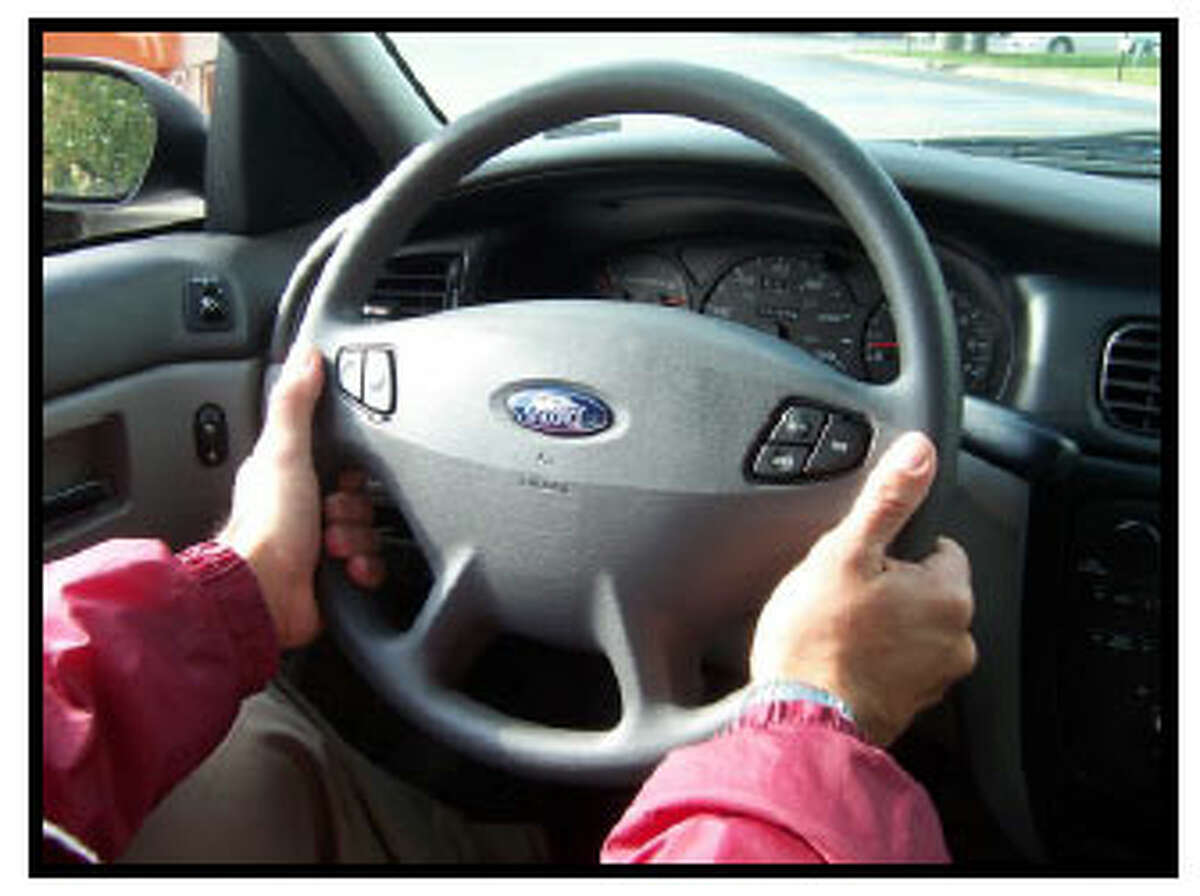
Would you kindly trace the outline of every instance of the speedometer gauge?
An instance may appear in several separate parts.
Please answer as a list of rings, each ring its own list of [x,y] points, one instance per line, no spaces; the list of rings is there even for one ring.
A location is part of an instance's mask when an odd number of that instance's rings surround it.
[[[703,309],[705,314],[743,324],[787,340],[848,375],[861,377],[860,336],[867,312],[858,304],[845,282],[826,264],[821,256],[776,255],[753,257],[731,267],[714,287]]]

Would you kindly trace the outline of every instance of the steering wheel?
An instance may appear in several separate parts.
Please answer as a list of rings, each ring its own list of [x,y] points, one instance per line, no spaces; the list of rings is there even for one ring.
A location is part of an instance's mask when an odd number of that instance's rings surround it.
[[[939,474],[929,498],[892,548],[897,557],[918,558],[933,546],[943,491],[954,478],[962,389],[954,324],[937,263],[917,220],[890,180],[860,147],[823,117],[775,89],[720,70],[657,62],[590,69],[527,88],[459,119],[407,156],[367,199],[319,241],[295,275],[281,307],[273,352],[280,361],[305,291],[313,288],[294,338],[319,346],[330,372],[316,423],[316,443],[334,455],[355,458],[380,479],[409,522],[434,574],[432,590],[411,628],[397,631],[379,601],[354,589],[334,564],[323,564],[318,584],[325,620],[339,644],[386,702],[439,737],[483,761],[536,777],[603,783],[630,780],[674,747],[710,735],[736,713],[741,691],[703,703],[700,648],[738,619],[753,613],[780,579],[847,510],[879,456],[903,430],[923,430],[939,446]],[[726,126],[775,149],[820,187],[857,235],[881,279],[903,348],[898,378],[885,385],[856,382],[786,342],[741,325],[664,307],[582,300],[512,302],[463,308],[409,320],[363,322],[356,312],[382,265],[435,200],[486,159],[521,140],[583,118],[622,113],[669,113]],[[616,677],[621,703],[620,721],[609,731],[567,730],[514,718],[456,691],[454,686],[491,634],[503,631],[605,655]]]

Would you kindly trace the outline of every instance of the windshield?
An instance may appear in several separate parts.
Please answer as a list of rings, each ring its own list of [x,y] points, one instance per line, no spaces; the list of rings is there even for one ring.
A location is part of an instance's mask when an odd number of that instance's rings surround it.
[[[813,107],[860,139],[954,140],[956,148],[967,149],[962,138],[986,138],[993,153],[997,137],[1022,140],[1136,132],[1141,145],[1153,136],[1155,164],[1160,123],[1159,92],[1160,37],[1156,33],[1106,32],[935,34],[586,33],[392,33],[393,44],[441,112],[450,120],[519,87],[586,65],[650,59],[669,59],[729,69],[775,86]],[[644,123],[622,122],[624,130]]]

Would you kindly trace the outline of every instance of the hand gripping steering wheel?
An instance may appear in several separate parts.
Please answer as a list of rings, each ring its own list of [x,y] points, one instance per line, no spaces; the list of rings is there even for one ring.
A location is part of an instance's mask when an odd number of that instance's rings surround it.
[[[317,443],[341,457],[352,456],[381,479],[412,527],[435,575],[431,593],[410,629],[396,630],[376,596],[356,592],[333,563],[323,565],[318,584],[325,620],[342,647],[386,702],[444,740],[489,763],[534,776],[594,782],[628,781],[676,746],[709,735],[735,713],[740,692],[700,706],[700,648],[734,620],[752,613],[818,536],[842,518],[880,454],[903,430],[923,430],[939,446],[939,480],[892,550],[900,557],[922,557],[933,545],[942,493],[954,476],[961,407],[961,384],[953,319],[935,258],[917,220],[890,180],[860,147],[821,116],[777,90],[726,72],[657,62],[592,69],[533,86],[462,117],[404,159],[366,200],[309,250],[324,266],[298,269],[282,304],[272,353],[280,361],[304,292],[313,287],[295,338],[319,346],[331,371],[317,418]],[[584,300],[486,304],[408,320],[364,322],[356,312],[383,263],[435,201],[483,161],[525,138],[593,115],[666,112],[723,125],[768,145],[803,171],[829,198],[861,241],[884,286],[903,348],[898,378],[883,386],[856,382],[781,340],[743,326],[669,308]],[[608,731],[567,730],[521,720],[482,704],[453,687],[489,635],[506,630],[562,647],[600,651],[612,666],[622,703],[619,722]]]

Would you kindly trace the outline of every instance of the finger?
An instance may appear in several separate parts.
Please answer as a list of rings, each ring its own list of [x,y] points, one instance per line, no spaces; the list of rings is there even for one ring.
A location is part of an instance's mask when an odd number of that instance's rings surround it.
[[[386,575],[386,566],[380,556],[373,554],[360,554],[349,557],[346,566],[347,574],[353,583],[361,587],[375,588],[382,584]]]
[[[978,664],[979,656],[977,644],[970,632],[965,632],[959,637],[955,638],[953,642],[946,645],[942,668],[942,675],[939,681],[930,687],[925,696],[930,706],[943,699],[947,691],[957,683],[971,674]]]
[[[311,450],[311,429],[313,412],[323,384],[323,361],[320,352],[314,347],[297,346],[292,349],[272,392],[268,410],[267,425],[281,450],[309,454]]]
[[[361,525],[333,524],[326,529],[324,538],[326,550],[331,556],[344,559],[357,554],[370,554],[377,553],[379,549],[378,534],[372,529]]]
[[[364,471],[357,469],[344,469],[339,472],[338,477],[338,491],[347,492],[361,491],[365,486],[367,477]]]
[[[868,558],[876,570],[882,569],[882,561],[887,548],[922,502],[927,494],[936,470],[936,450],[927,436],[918,432],[909,432],[897,439],[883,455],[869,476],[853,506],[837,529],[838,537],[850,546],[851,550]]]
[[[369,498],[361,492],[353,492],[339,491],[327,495],[324,500],[324,510],[326,523],[357,523],[370,525],[373,520],[373,506]]]

